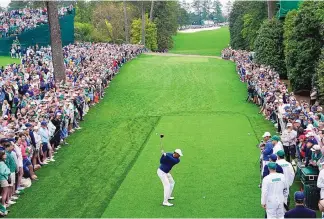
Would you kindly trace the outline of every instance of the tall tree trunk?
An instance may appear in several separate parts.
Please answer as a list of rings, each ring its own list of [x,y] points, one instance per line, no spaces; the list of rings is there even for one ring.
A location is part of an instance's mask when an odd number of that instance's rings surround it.
[[[150,20],[151,23],[153,20],[153,14],[154,4],[154,0],[152,0],[151,3],[150,16],[149,20]]]
[[[48,19],[50,31],[51,46],[52,56],[52,60],[53,64],[55,81],[58,82],[62,82],[65,84],[66,75],[65,72],[65,68],[63,60],[62,41],[61,36],[61,32],[59,22],[58,10],[56,1],[47,1],[46,3],[48,15]]]
[[[268,10],[268,19],[272,19],[274,17],[276,10],[276,1],[272,0],[267,0]]]
[[[142,45],[145,45],[145,12],[144,1],[142,1],[142,34],[141,41]]]
[[[129,31],[128,20],[127,13],[126,0],[123,1],[124,15],[125,29],[126,43],[129,43]]]

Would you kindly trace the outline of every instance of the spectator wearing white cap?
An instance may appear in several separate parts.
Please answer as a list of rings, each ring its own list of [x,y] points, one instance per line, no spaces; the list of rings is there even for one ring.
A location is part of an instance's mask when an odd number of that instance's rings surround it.
[[[318,162],[322,157],[321,147],[320,146],[316,144],[317,145],[313,145],[313,147],[311,149],[312,153],[311,157],[310,164],[311,165],[315,167],[319,166],[318,165]]]
[[[294,159],[295,159],[296,151],[296,147],[297,133],[294,129],[293,131],[292,123],[287,123],[287,127],[283,132],[281,138],[283,145],[284,150],[287,162],[291,162],[291,158]]]

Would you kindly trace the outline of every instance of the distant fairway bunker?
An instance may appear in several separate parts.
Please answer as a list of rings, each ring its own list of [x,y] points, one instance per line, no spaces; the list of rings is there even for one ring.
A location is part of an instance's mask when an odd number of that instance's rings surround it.
[[[108,206],[102,217],[111,217],[120,218],[130,217],[134,218],[161,217],[180,217],[184,218],[193,217],[257,217],[262,214],[262,210],[251,211],[250,203],[258,203],[260,196],[260,192],[256,187],[259,182],[258,167],[254,161],[258,155],[256,150],[246,154],[246,147],[253,145],[257,142],[254,135],[248,135],[247,131],[253,133],[253,129],[247,117],[241,114],[235,114],[235,118],[230,113],[202,114],[197,113],[192,115],[163,116],[155,128],[151,133],[146,144],[133,167],[128,174]],[[160,152],[159,137],[156,133],[164,133],[164,150],[170,152],[177,148],[181,148],[184,154],[179,165],[175,166],[172,174],[176,182],[174,193],[176,199],[172,202],[175,206],[168,208],[161,206],[163,195],[162,185],[156,173],[159,163]],[[231,204],[238,191],[240,195],[240,205]],[[244,165],[232,162],[234,161],[244,161]],[[231,138],[229,137],[231,133],[235,135]],[[241,127],[246,129],[242,132]],[[238,126],[233,126],[234,122]]]

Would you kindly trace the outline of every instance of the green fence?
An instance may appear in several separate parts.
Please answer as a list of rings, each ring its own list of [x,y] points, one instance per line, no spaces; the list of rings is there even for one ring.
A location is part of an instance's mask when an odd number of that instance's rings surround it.
[[[301,0],[296,0],[298,1],[291,0],[289,1],[285,0],[281,0],[279,2],[278,1],[279,9],[277,13],[277,17],[280,18],[284,18],[288,12],[294,9],[296,9],[300,6],[298,5],[303,1]]]
[[[45,46],[50,44],[50,32],[48,24],[44,24],[32,30],[25,31],[18,35],[18,39],[20,43],[23,47],[26,47],[37,44],[40,46]],[[72,13],[64,16],[60,18],[60,22],[62,41],[63,45],[67,45],[74,42],[74,21],[75,11]],[[0,38],[0,55],[7,55],[10,53],[11,47],[13,40],[15,40],[15,36],[7,38]]]

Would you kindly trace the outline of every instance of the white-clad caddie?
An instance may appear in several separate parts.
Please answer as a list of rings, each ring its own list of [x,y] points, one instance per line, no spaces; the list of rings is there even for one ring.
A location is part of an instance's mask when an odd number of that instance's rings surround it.
[[[273,162],[269,162],[268,165],[268,169],[269,167],[270,174],[266,176],[263,180],[262,185],[261,206],[266,210],[267,216],[268,219],[277,218],[284,218],[285,211],[284,206],[284,204],[287,204],[288,190],[288,186],[284,175],[280,173],[276,173],[276,166],[277,164]]]
[[[164,206],[168,206],[169,207],[174,205],[169,202],[169,200],[174,200],[174,197],[172,197],[172,193],[175,183],[175,182],[170,172],[174,165],[178,164],[180,161],[179,157],[183,155],[181,150],[180,149],[176,149],[173,153],[164,153],[163,149],[162,151],[162,155],[160,159],[160,166],[157,171],[157,173],[163,185],[164,191],[164,199],[162,205]]]

